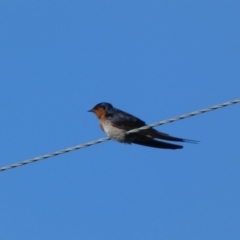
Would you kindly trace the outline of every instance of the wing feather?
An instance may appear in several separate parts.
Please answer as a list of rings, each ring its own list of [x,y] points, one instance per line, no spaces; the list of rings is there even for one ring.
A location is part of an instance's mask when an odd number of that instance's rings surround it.
[[[144,126],[146,125],[146,123],[140,119],[132,115],[127,113],[120,110],[115,111],[113,114],[111,113],[106,114],[105,118],[111,121],[111,124],[115,127],[126,130],[126,131]]]

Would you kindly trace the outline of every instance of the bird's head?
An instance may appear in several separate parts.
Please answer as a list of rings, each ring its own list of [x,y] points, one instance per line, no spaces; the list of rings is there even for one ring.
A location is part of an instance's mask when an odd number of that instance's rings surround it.
[[[110,111],[113,107],[110,103],[103,102],[101,103],[100,103],[96,105],[90,110],[87,112],[92,112],[99,118],[100,118]]]

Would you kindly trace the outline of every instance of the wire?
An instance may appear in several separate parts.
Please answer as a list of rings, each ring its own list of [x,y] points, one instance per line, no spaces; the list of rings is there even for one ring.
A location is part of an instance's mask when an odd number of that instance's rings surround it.
[[[0,172],[8,170],[14,168],[22,166],[27,164],[32,163],[52,157],[72,151],[84,148],[110,140],[110,139],[111,138],[107,137],[106,138],[102,138],[97,140],[82,144],[62,150],[30,159],[20,162],[6,166],[0,168]],[[196,111],[176,117],[165,120],[155,123],[140,128],[129,130],[131,131],[126,132],[126,134],[134,133],[143,130],[173,122],[204,113],[218,109],[235,104],[240,102],[240,98],[232,101],[230,101],[220,104],[211,107]]]

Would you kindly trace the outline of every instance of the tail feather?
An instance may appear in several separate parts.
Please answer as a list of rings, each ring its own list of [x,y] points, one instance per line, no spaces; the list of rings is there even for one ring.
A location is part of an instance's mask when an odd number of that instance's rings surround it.
[[[135,140],[131,143],[134,143],[140,145],[151,147],[158,148],[169,149],[176,150],[174,149],[179,149],[183,148],[183,146],[169,143],[164,142],[155,140],[154,139],[150,139],[148,140]]]
[[[199,142],[199,141],[192,140],[188,139],[186,139],[175,137],[169,135],[158,131],[154,129],[149,129],[141,132],[144,133],[145,136],[147,134],[154,138],[162,139],[164,140],[171,141],[184,142],[193,143],[195,144]]]

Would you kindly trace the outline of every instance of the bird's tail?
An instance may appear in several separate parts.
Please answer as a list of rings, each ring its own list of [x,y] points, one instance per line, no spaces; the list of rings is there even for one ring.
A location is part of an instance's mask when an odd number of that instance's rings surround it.
[[[140,145],[151,147],[158,148],[169,149],[176,150],[174,149],[179,149],[183,148],[183,146],[169,143],[164,142],[155,140],[153,139],[149,139],[147,140],[135,140],[131,143],[134,143]]]
[[[195,144],[199,142],[200,141],[198,141],[187,139],[180,138],[171,136],[165,133],[160,132],[154,129],[147,129],[149,130],[145,130],[144,134],[146,135],[146,133],[153,137],[154,138],[156,138],[164,140],[171,141],[184,142],[193,143]]]

